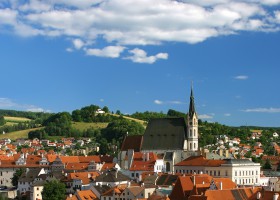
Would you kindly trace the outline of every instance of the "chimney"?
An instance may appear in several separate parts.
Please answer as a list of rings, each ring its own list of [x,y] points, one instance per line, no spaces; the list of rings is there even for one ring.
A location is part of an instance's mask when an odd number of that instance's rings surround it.
[[[278,193],[274,193],[273,198],[273,200],[278,200],[279,194]]]
[[[221,180],[220,185],[220,190],[223,190],[223,185]]]
[[[146,156],[146,161],[149,161],[149,153],[147,153]]]
[[[193,177],[193,185],[195,186],[196,185],[195,174]]]

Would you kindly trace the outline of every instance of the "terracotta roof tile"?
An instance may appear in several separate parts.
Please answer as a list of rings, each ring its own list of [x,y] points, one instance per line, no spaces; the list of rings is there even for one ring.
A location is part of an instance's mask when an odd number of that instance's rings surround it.
[[[84,190],[80,191],[77,191],[77,195],[80,200],[96,200],[98,199],[96,195],[90,190]]]
[[[207,159],[202,156],[192,156],[176,164],[175,166],[210,166],[215,167],[220,166],[220,165],[225,163],[227,161],[221,160],[211,160]]]

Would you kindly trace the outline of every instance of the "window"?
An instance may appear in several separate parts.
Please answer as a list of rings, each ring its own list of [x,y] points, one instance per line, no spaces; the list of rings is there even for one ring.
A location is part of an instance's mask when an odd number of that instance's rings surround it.
[[[258,171],[256,171],[256,175],[258,175]]]
[[[194,137],[196,137],[196,130],[194,128]]]
[[[192,137],[192,129],[190,129],[190,137]]]
[[[38,190],[39,190],[38,186],[37,189]]]
[[[134,177],[134,173],[132,173],[132,177]]]
[[[226,169],[225,174],[225,176],[228,176],[228,171]]]
[[[237,176],[237,171],[235,171],[235,176]]]
[[[194,143],[194,149],[196,149],[196,143]]]

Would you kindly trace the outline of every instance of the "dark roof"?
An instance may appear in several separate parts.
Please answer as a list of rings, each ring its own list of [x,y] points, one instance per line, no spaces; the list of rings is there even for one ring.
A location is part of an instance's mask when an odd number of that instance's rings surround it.
[[[129,177],[121,173],[120,171],[116,170],[109,170],[105,172],[97,177],[96,176],[95,182],[116,182],[125,181],[129,181],[130,179]]]
[[[223,164],[254,164],[254,162],[253,162],[248,159],[224,159],[224,161],[227,161]]]
[[[140,152],[142,144],[143,138],[143,136],[141,135],[132,135],[130,136],[126,136],[122,144],[121,151],[127,151],[129,149],[134,149],[134,152]]]
[[[143,179],[143,183],[146,185],[144,186],[149,185],[154,185],[158,177],[156,176],[158,175],[149,175],[151,176],[146,176],[144,180]]]
[[[170,149],[171,150],[179,149],[183,149],[184,141],[186,137],[187,129],[186,123],[184,118],[161,118],[159,119],[153,119],[149,121],[148,125],[144,134],[142,149],[143,150],[151,150],[155,149],[166,150]]]
[[[106,185],[98,185],[97,186],[93,186],[100,194],[104,194],[102,193],[106,192],[112,188]]]
[[[31,169],[25,173],[22,174],[19,179],[20,182],[33,182],[33,181],[37,176],[38,178],[38,174],[39,174],[41,169],[39,168],[35,168],[33,169],[33,168]]]
[[[167,186],[167,185],[169,186],[176,182],[176,181],[178,177],[178,175],[162,174],[164,175],[162,175],[157,179],[156,184],[156,185],[163,186]]]

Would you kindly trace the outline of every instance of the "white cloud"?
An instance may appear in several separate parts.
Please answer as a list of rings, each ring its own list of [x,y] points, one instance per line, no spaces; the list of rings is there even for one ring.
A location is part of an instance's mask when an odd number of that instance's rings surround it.
[[[273,6],[274,5],[280,4],[280,0],[260,0],[261,3],[267,5]]]
[[[129,51],[129,52],[134,55],[123,58],[125,59],[129,59],[136,63],[146,63],[151,64],[155,62],[159,59],[166,59],[168,58],[168,54],[166,53],[159,53],[153,56],[147,56],[147,54],[144,50],[137,48],[134,49]]]
[[[154,100],[154,103],[157,104],[178,104],[176,105],[183,104],[187,104],[184,102],[178,101],[174,100],[176,101],[168,101]]]
[[[163,104],[163,102],[159,100],[154,100],[154,103],[159,105]]]
[[[241,75],[233,77],[238,80],[247,80],[249,77],[245,75]]]
[[[202,114],[203,115],[198,115],[198,118],[201,119],[211,119],[214,117],[212,115]]]
[[[30,106],[30,108],[26,109],[26,111],[35,112],[41,112],[50,113],[51,111],[50,110],[46,110],[42,108],[34,106]]]
[[[71,48],[66,48],[66,51],[69,52],[73,52],[73,49]]]
[[[12,100],[8,98],[0,98],[0,108],[3,109],[9,109],[22,110],[34,112],[51,112],[50,110],[46,110],[42,108],[32,105],[25,104],[21,104],[17,103]]]
[[[120,46],[108,46],[102,49],[86,49],[86,54],[89,55],[94,56],[103,57],[118,58],[125,48],[126,47]]]
[[[239,95],[236,95],[235,98],[238,99],[243,98]]]
[[[0,108],[7,108],[12,107],[18,105],[15,103],[11,100],[7,98],[0,98]]]
[[[104,98],[103,100],[101,97],[100,102],[104,102]]]
[[[33,0],[25,1],[9,0],[5,0],[5,3],[0,4],[0,26],[9,27],[9,30],[19,35],[28,36],[35,36],[39,35],[49,37],[59,37],[64,36],[71,39],[76,49],[83,49],[86,42],[88,55],[102,56],[115,58],[120,56],[118,52],[114,54],[107,53],[99,47],[92,48],[91,44],[96,44],[95,41],[101,38],[104,46],[113,46],[126,47],[126,45],[158,45],[169,42],[183,42],[193,44],[204,41],[210,38],[215,37],[233,34],[237,34],[242,31],[262,31],[267,32],[279,30],[278,24],[280,21],[280,17],[277,5],[280,5],[280,0],[184,0],[180,1],[170,0],[99,0]],[[134,55],[126,57],[134,62],[145,63],[153,63],[159,59],[168,59],[168,54],[164,53],[148,56],[146,52],[142,53],[140,48],[136,48],[130,52]],[[120,49],[116,51],[123,52]]]
[[[74,39],[73,42],[73,44],[76,49],[80,49],[85,45],[83,41],[80,39]]]
[[[224,116],[228,117],[232,115],[230,113],[226,113],[225,112]]]
[[[267,113],[278,113],[280,112],[280,108],[274,108],[270,107],[272,108],[260,108],[246,109],[241,111],[246,112],[252,112]]]

